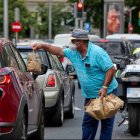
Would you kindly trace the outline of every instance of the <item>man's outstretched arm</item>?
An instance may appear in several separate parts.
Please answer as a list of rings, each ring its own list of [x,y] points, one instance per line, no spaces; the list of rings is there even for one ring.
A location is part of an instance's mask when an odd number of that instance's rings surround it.
[[[63,49],[59,47],[54,46],[46,43],[35,43],[31,45],[33,46],[32,47],[34,51],[41,49],[45,49],[43,50],[50,52],[52,54],[59,56],[64,56]]]

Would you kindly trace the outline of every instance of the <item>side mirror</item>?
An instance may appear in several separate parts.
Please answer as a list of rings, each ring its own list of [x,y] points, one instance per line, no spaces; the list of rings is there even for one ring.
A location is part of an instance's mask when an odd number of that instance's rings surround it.
[[[35,78],[39,75],[42,75],[46,73],[48,69],[48,66],[44,64],[41,64],[41,72],[33,73],[33,77]]]
[[[66,71],[67,73],[71,73],[75,71],[74,66],[72,65],[67,65],[66,67]]]

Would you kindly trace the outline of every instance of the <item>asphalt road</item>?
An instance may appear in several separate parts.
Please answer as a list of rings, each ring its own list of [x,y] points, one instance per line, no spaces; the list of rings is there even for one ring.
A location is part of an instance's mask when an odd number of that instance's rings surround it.
[[[81,127],[84,110],[83,107],[84,99],[81,95],[81,91],[77,88],[77,81],[75,81],[76,88],[75,97],[76,105],[75,110],[75,115],[74,119],[65,119],[62,127],[45,127],[45,139],[48,140],[57,139],[57,140],[61,139],[65,140],[70,139],[81,139],[82,134],[82,130]],[[132,136],[131,135],[131,134],[125,132],[127,129],[127,122],[123,123],[119,128],[118,126],[118,122],[122,120],[120,113],[117,113],[115,120],[114,129],[112,139],[120,140],[127,139],[125,140],[132,139],[140,139],[140,135],[136,137]],[[99,139],[100,129],[100,125],[99,125],[97,134],[96,135],[96,139]]]

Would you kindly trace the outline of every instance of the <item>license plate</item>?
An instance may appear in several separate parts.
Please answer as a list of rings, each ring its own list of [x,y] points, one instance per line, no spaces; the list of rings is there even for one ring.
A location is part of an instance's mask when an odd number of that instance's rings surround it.
[[[132,98],[136,98],[140,97],[140,88],[127,88],[127,97],[130,98],[128,97]]]

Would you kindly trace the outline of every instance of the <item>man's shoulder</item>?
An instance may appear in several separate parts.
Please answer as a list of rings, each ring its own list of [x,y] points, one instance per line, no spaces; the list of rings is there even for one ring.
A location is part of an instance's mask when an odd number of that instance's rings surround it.
[[[65,56],[69,58],[69,59],[74,57],[75,55],[76,57],[76,52],[78,51],[74,51],[69,48],[65,48],[63,51]]]
[[[101,47],[91,42],[92,43],[89,43],[90,50],[96,53],[97,52],[98,52],[102,51],[100,52],[104,51]]]

